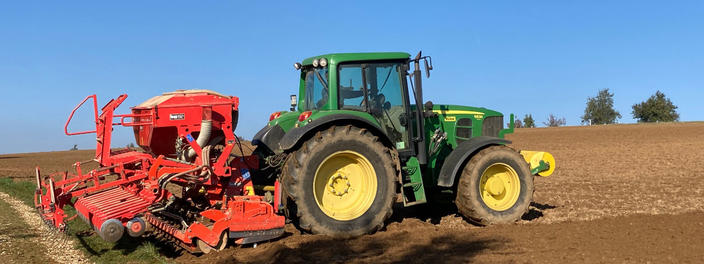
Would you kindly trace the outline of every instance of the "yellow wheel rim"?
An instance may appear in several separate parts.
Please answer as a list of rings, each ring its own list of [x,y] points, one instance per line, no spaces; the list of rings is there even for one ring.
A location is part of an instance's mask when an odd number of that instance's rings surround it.
[[[323,212],[330,217],[337,220],[344,221],[352,220],[357,218],[364,214],[371,206],[374,200],[377,189],[377,177],[372,165],[363,155],[353,151],[341,151],[328,155],[318,167],[315,174],[313,182],[314,197],[318,205]]]
[[[512,207],[518,199],[520,192],[520,181],[517,172],[510,166],[504,163],[495,163],[485,169],[481,176],[479,187],[480,194],[483,201],[490,209],[497,211],[505,211]]]

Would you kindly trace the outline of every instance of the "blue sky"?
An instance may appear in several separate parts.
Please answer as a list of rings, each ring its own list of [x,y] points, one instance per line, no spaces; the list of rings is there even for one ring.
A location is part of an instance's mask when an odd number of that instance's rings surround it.
[[[237,133],[250,139],[266,122],[270,113],[288,108],[288,95],[296,92],[298,74],[291,65],[305,57],[334,52],[389,51],[423,52],[432,56],[435,68],[430,79],[424,82],[426,101],[487,107],[504,113],[531,114],[540,124],[551,113],[565,117],[569,125],[578,125],[588,96],[595,96],[599,89],[608,88],[615,94],[615,107],[623,116],[620,123],[633,123],[630,106],[661,90],[677,105],[682,121],[704,120],[704,51],[704,1],[514,1],[404,1],[400,3],[389,1],[248,1],[240,3],[233,1],[115,1],[111,3],[68,1],[7,1],[0,4],[0,123],[1,153],[65,150],[76,144],[82,149],[94,148],[95,142],[92,135],[68,137],[63,134],[63,125],[72,108],[86,95],[97,93],[100,105],[124,92],[130,95],[118,113],[129,113],[129,108],[155,95],[178,89],[209,89],[240,97],[241,109]],[[117,127],[113,147],[119,147],[133,141],[132,129]],[[90,129],[87,111],[81,111],[71,129]]]

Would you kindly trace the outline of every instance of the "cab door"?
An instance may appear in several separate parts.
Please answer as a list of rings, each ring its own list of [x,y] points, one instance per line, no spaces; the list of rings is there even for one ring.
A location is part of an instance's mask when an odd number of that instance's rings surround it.
[[[406,92],[404,92],[405,86],[405,64],[401,62],[374,62],[376,63],[348,64],[342,64],[339,68],[339,101],[341,109],[364,111],[372,115],[379,123],[381,128],[392,142],[399,152],[404,152],[413,148],[410,141],[408,115],[409,106]]]

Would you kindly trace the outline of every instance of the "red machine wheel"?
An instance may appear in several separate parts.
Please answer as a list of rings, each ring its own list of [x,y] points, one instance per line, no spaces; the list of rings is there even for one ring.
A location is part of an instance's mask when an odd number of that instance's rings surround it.
[[[129,235],[133,237],[137,237],[141,236],[145,233],[146,227],[146,223],[140,218],[134,218],[127,223],[127,231]]]

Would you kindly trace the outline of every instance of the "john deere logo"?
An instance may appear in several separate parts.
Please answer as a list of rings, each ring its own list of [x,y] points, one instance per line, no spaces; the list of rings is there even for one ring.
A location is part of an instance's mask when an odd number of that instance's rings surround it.
[[[183,113],[174,113],[169,115],[171,121],[172,120],[184,120],[185,118],[185,114]]]

